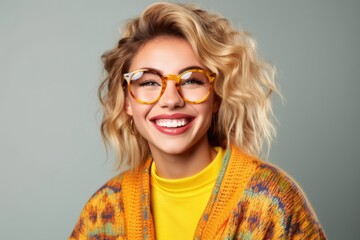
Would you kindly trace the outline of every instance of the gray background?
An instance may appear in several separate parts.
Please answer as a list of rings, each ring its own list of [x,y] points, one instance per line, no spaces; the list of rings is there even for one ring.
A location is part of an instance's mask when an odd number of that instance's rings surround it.
[[[106,180],[115,175],[112,155],[107,159],[98,128],[101,117],[96,93],[101,77],[101,66],[100,55],[106,50],[114,46],[119,34],[118,29],[124,20],[136,16],[152,1],[87,1],[83,0],[43,1],[0,1],[0,232],[0,239],[67,239],[86,201]],[[275,98],[275,110],[279,120],[278,135],[271,152],[270,161],[285,169],[304,189],[330,239],[356,239],[359,222],[359,161],[360,83],[359,79],[360,59],[360,1],[297,1],[293,0],[261,1],[195,1],[207,9],[220,12],[235,24],[252,33],[257,41],[261,55],[278,67],[278,82],[286,99],[284,106]]]

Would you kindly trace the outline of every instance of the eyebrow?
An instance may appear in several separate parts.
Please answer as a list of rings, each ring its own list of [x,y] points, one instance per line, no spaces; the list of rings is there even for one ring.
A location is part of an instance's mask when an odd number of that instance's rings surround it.
[[[185,68],[184,68],[179,71],[178,74],[179,74],[185,71],[192,69],[202,69],[203,71],[203,68],[199,66],[190,66]]]
[[[188,70],[193,69],[202,69],[203,71],[203,68],[199,66],[193,65],[195,66],[192,66],[186,67],[178,71],[178,74],[180,74]],[[163,75],[163,71],[160,70],[155,68],[148,67],[145,67],[141,69],[148,69],[152,71],[154,71],[162,75]]]

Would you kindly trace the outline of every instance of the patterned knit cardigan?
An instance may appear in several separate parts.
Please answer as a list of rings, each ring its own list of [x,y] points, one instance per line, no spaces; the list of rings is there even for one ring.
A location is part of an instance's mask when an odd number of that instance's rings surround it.
[[[208,203],[195,231],[194,239],[198,240],[229,239],[269,239],[327,239],[314,213],[301,190],[286,174],[277,168],[245,154],[235,147],[225,152],[221,170]],[[74,230],[69,239],[96,239],[100,240],[125,239],[135,240],[140,239],[156,239],[150,205],[150,172],[151,160],[148,160],[139,170],[127,172],[116,177],[108,182],[94,194],[84,208]]]

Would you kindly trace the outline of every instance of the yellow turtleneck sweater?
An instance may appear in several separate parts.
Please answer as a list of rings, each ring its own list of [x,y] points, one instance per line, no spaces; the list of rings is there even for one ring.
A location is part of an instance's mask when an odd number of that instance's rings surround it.
[[[199,220],[203,213],[207,203],[208,202],[219,172],[221,168],[221,161],[223,157],[223,151],[220,147],[216,147],[217,154],[213,161],[204,169],[195,175],[189,177],[178,179],[167,179],[159,177],[156,173],[156,167],[155,162],[152,163],[151,170],[151,204],[155,225],[156,239],[159,240],[177,239],[181,240],[186,239],[192,239],[194,235]],[[182,234],[176,235],[175,232],[181,232]]]

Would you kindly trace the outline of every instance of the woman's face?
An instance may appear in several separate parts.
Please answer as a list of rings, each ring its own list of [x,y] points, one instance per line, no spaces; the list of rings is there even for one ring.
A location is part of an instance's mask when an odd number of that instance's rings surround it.
[[[211,124],[212,115],[217,109],[214,99],[214,94],[212,91],[206,101],[199,104],[192,104],[184,102],[178,93],[175,84],[174,80],[168,80],[166,89],[160,99],[155,103],[148,105],[137,102],[129,93],[126,102],[126,110],[129,115],[133,117],[136,128],[144,138],[148,141],[151,152],[156,155],[162,153],[178,155],[189,151],[198,144],[208,144],[207,132]],[[162,36],[151,40],[140,48],[132,60],[129,72],[145,68],[155,69],[163,75],[172,74],[178,75],[184,69],[195,66],[199,68],[205,69],[196,58],[191,47],[186,40],[179,38],[167,36]]]

